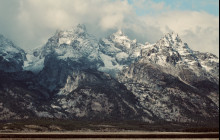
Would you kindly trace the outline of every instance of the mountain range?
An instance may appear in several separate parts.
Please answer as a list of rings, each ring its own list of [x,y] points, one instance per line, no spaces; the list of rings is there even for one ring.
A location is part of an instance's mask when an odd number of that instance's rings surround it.
[[[18,47],[11,41],[0,34],[0,120],[17,120],[42,118],[76,120],[123,121],[138,121],[152,124],[160,122],[182,123],[219,124],[219,58],[213,54],[194,51],[185,43],[181,39],[177,33],[168,33],[157,42],[153,44],[148,43],[142,44],[136,40],[132,40],[120,30],[106,38],[98,39],[94,36],[88,33],[85,25],[80,25],[67,30],[57,30],[53,37],[48,39],[47,43],[41,47],[29,51],[25,51]]]

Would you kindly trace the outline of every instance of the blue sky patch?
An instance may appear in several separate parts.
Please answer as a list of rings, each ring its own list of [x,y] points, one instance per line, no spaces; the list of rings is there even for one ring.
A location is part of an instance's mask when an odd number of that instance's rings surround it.
[[[159,14],[163,12],[176,10],[183,11],[196,11],[200,12],[204,11],[212,15],[219,16],[219,0],[128,0],[129,3],[134,6],[137,14],[141,16],[149,14]]]

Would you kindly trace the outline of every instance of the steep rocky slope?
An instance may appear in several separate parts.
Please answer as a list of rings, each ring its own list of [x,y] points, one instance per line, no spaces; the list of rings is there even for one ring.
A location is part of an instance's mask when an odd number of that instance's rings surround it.
[[[219,82],[219,66],[218,59],[215,55],[210,55],[192,51],[187,44],[182,42],[178,35],[174,34],[168,34],[155,44],[149,46],[142,51],[142,58],[122,71],[118,79],[127,86],[128,89],[134,93],[139,100],[141,104],[146,111],[150,110],[152,114],[156,115],[158,117],[168,121],[187,122],[205,121],[214,119],[218,120],[219,107],[218,103],[219,95],[218,80]]]
[[[35,49],[26,53],[22,50],[18,48],[10,41],[0,36],[0,74],[1,78],[0,89],[0,104],[1,120],[7,119],[38,118],[48,118],[111,121],[116,120],[121,121],[129,120],[142,121],[150,123],[163,122],[188,123],[197,123],[206,124],[210,122],[219,122],[219,58],[213,54],[196,52],[191,49],[186,43],[182,42],[180,37],[174,33],[166,35],[154,44],[140,44],[135,40],[131,40],[120,30],[107,38],[103,38],[98,41],[94,36],[88,33],[84,25],[79,25],[75,28],[56,32],[43,47]]]
[[[114,79],[109,74],[99,71],[99,68],[106,67],[105,62],[110,60],[102,59],[103,54],[100,50],[99,42],[91,35],[87,33],[85,26],[79,24],[77,27],[70,30],[62,31],[58,31],[53,37],[49,39],[45,46],[33,51],[33,56],[25,63],[30,64],[25,66],[25,70],[29,69],[36,73],[36,77],[34,77],[34,84],[29,87],[34,89],[42,87],[48,91],[45,96],[50,98],[45,108],[44,112],[48,112],[38,117],[72,118],[97,119],[97,118],[105,120],[125,120],[129,119],[134,120],[138,120],[149,117],[140,115],[145,113],[139,108],[137,107],[138,103],[135,97],[131,92],[127,90],[125,86]],[[35,62],[39,62],[43,60],[41,70],[35,67]],[[38,73],[36,69],[40,70]]]

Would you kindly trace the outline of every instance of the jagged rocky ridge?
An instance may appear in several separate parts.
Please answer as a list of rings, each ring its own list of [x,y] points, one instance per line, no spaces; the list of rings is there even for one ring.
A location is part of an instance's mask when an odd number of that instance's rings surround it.
[[[57,31],[54,36],[50,38],[46,44],[42,47],[26,53],[17,47],[10,41],[1,36],[0,43],[0,68],[1,72],[0,95],[0,120],[44,117],[49,118],[71,119],[92,120],[133,120],[149,122],[151,123],[161,121],[183,123],[200,123],[219,122],[219,58],[213,54],[196,52],[190,49],[186,43],[183,43],[178,35],[174,33],[168,34],[155,44],[143,44],[139,43],[135,40],[130,40],[123,32],[119,31],[109,37],[98,40],[88,32],[83,24],[76,27],[65,31]]]

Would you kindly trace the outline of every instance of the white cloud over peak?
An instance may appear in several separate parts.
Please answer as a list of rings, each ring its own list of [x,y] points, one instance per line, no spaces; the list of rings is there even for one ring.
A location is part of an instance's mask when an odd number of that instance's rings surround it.
[[[152,0],[131,0],[131,1],[133,4],[135,8],[143,10],[148,10],[148,11],[152,10],[155,11],[159,11],[167,9],[169,9],[169,7],[166,7],[164,2],[155,2]]]
[[[68,28],[75,26],[80,23],[85,24],[91,34],[95,34],[98,38],[107,36],[105,35],[111,33],[119,28],[124,30],[130,38],[135,39],[143,43],[146,41],[153,43],[160,39],[165,34],[168,32],[173,31],[177,33],[182,37],[184,41],[188,43],[190,47],[196,50],[212,52],[218,55],[219,45],[219,30],[219,17],[213,16],[204,12],[182,11],[172,11],[162,2],[157,3],[152,0],[147,1],[143,0],[133,0],[133,5],[126,0],[0,0],[0,33],[4,34],[13,40],[23,48],[30,49],[45,43],[49,37],[53,35],[57,29]],[[149,14],[145,16],[137,16],[136,11],[138,6],[149,11],[160,11],[165,9],[165,13],[158,15]]]
[[[173,31],[179,34],[183,40],[183,41],[188,43],[194,50],[205,52],[210,52],[218,55],[219,49],[219,17],[214,16],[209,14],[205,12],[182,11],[181,11],[171,11],[155,17],[149,17],[149,16],[144,19],[145,23],[148,24],[153,25],[158,28],[164,33]]]

